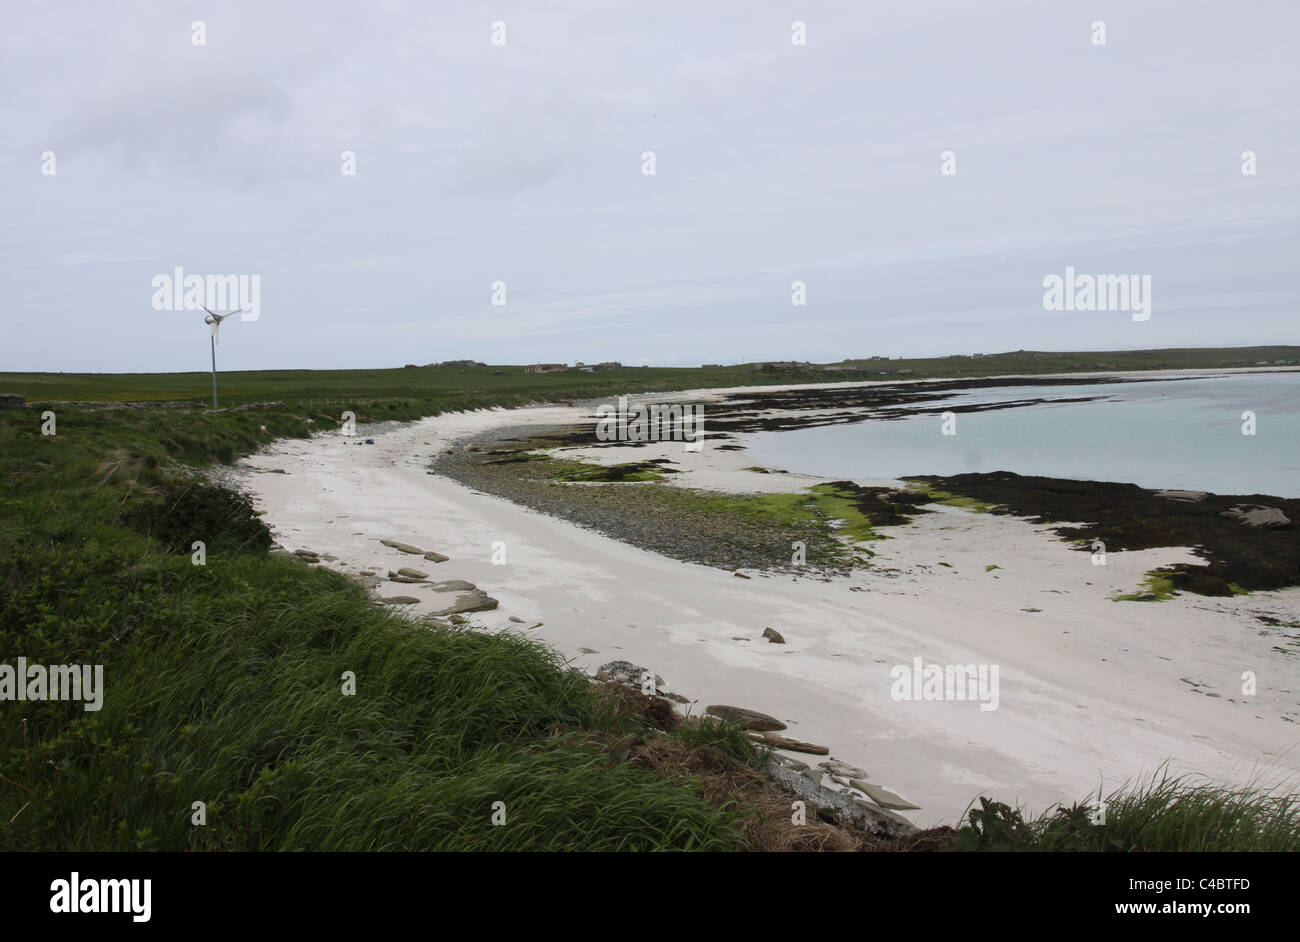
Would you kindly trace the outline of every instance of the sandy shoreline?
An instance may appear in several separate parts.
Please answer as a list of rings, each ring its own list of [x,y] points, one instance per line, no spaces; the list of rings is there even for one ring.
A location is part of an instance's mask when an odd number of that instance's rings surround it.
[[[881,566],[828,580],[754,573],[752,578],[662,557],[427,473],[431,457],[458,439],[501,426],[566,424],[586,420],[588,408],[549,405],[446,415],[407,424],[359,428],[355,439],[328,432],[309,440],[282,441],[238,465],[234,481],[252,495],[282,546],[336,556],[340,571],[397,569],[413,559],[378,542],[399,539],[452,557],[443,564],[414,563],[440,579],[468,579],[501,601],[499,609],[471,616],[488,630],[520,630],[510,616],[543,626],[526,633],[558,648],[589,672],[608,660],[627,659],[662,674],[668,689],[705,704],[726,703],[769,712],[789,724],[789,736],[829,745],[833,757],[868,770],[871,780],[923,806],[907,816],[918,824],[953,823],[980,793],[1041,809],[1153,771],[1161,762],[1226,781],[1300,772],[1300,685],[1293,657],[1273,649],[1280,639],[1256,615],[1295,621],[1300,613],[1300,588],[1223,599],[1186,595],[1164,603],[1114,603],[1111,595],[1133,591],[1149,569],[1194,558],[1179,548],[1110,554],[1104,568],[1026,521],[944,508],[886,532],[899,538],[872,544]],[[745,493],[799,490],[820,478],[751,472],[747,453],[709,448],[686,454],[679,443],[568,453],[602,463],[667,456],[686,471],[664,483]],[[926,663],[998,665],[1000,673],[999,709],[983,712],[977,703],[893,700],[890,669],[919,657]],[[655,395],[654,399],[709,402],[736,389]],[[434,593],[386,584],[384,594],[430,595],[419,610],[435,610]],[[1241,695],[1241,673],[1250,670],[1259,678],[1255,697]],[[768,625],[781,632],[788,644],[769,644],[759,636]],[[503,543],[505,565],[492,559]]]

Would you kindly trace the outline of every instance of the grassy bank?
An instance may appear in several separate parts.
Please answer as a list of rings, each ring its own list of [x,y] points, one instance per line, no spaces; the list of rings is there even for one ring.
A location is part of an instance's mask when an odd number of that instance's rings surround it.
[[[270,536],[245,501],[193,481],[186,466],[231,459],[279,436],[305,435],[333,419],[277,409],[218,414],[59,408],[55,435],[42,435],[38,410],[0,409],[0,663],[104,665],[103,709],[55,700],[0,703],[0,848],[36,850],[319,849],[735,849],[746,845],[743,811],[703,798],[690,776],[667,776],[618,760],[645,725],[603,704],[586,679],[564,670],[556,655],[521,638],[428,628],[376,609],[357,586],[336,575],[265,554]],[[428,405],[355,404],[359,418],[408,416]],[[735,746],[740,733],[717,727],[703,736]],[[207,826],[194,826],[195,801],[206,803]],[[205,543],[205,565],[191,561],[195,540]],[[345,671],[355,677],[355,695],[344,694]],[[505,825],[492,824],[494,806],[505,815]]]

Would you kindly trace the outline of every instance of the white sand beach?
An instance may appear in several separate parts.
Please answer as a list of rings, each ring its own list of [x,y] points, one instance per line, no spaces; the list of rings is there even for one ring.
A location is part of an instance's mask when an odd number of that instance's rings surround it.
[[[751,574],[752,578],[659,556],[428,473],[429,459],[458,439],[495,427],[584,421],[588,408],[546,406],[452,414],[403,425],[359,426],[356,438],[329,431],[310,440],[282,441],[239,463],[233,478],[255,501],[282,546],[339,557],[329,565],[346,572],[416,566],[441,579],[467,579],[501,602],[498,609],[469,616],[487,630],[516,630],[554,646],[585,671],[617,658],[648,667],[696,705],[729,704],[768,712],[788,724],[790,737],[827,745],[832,757],[868,770],[870,780],[922,806],[906,816],[919,825],[954,823],[980,794],[1038,809],[1109,790],[1168,761],[1173,769],[1229,782],[1295,776],[1300,765],[1300,665],[1276,647],[1283,637],[1256,616],[1300,620],[1300,588],[1219,599],[1185,594],[1162,603],[1113,602],[1110,596],[1135,591],[1149,569],[1194,558],[1185,548],[1109,554],[1103,568],[1046,531],[1021,520],[946,507],[884,532],[897,538],[873,544],[873,567],[833,579]],[[738,492],[791,491],[819,482],[807,476],[755,473],[746,452],[665,444],[632,449],[604,448],[580,455],[591,462],[668,457],[685,471],[668,484]],[[890,669],[920,657],[926,663],[999,666],[998,709],[981,711],[978,703],[893,700]],[[445,597],[420,586],[384,584],[383,595],[429,596],[417,609],[433,612]],[[380,544],[385,539],[407,542],[451,557],[436,565]],[[728,390],[655,395],[654,399],[709,403]],[[1259,689],[1252,697],[1241,693],[1243,671],[1254,671]],[[788,642],[772,645],[760,636],[770,625]],[[497,543],[505,546],[505,565],[491,561]]]

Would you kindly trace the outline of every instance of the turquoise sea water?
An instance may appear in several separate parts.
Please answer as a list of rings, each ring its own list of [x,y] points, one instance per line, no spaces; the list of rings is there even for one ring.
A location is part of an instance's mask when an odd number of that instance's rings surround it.
[[[1204,490],[1224,494],[1263,494],[1300,498],[1300,372],[1216,376],[1192,379],[1096,385],[991,387],[960,391],[928,407],[1042,398],[1057,400],[1091,395],[1102,398],[1085,403],[1048,403],[985,412],[956,414],[956,435],[944,435],[939,414],[756,434],[746,443],[755,465],[834,478],[891,478],[919,474],[945,475],[1002,470],[1069,479],[1130,482],[1146,487]],[[1243,412],[1255,414],[1255,435],[1243,435]]]

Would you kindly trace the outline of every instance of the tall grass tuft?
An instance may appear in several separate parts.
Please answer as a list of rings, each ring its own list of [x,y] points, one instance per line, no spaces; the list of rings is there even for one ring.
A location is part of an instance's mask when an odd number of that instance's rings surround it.
[[[1189,775],[1174,775],[1164,766],[1148,778],[1119,787],[1100,803],[1080,802],[1068,808],[1058,807],[1026,822],[1019,809],[981,797],[981,808],[969,810],[966,822],[957,830],[954,845],[958,850],[1107,851],[1142,852],[1179,851],[1300,851],[1300,798],[1277,787],[1265,789],[1252,784],[1230,787],[1199,780]]]

